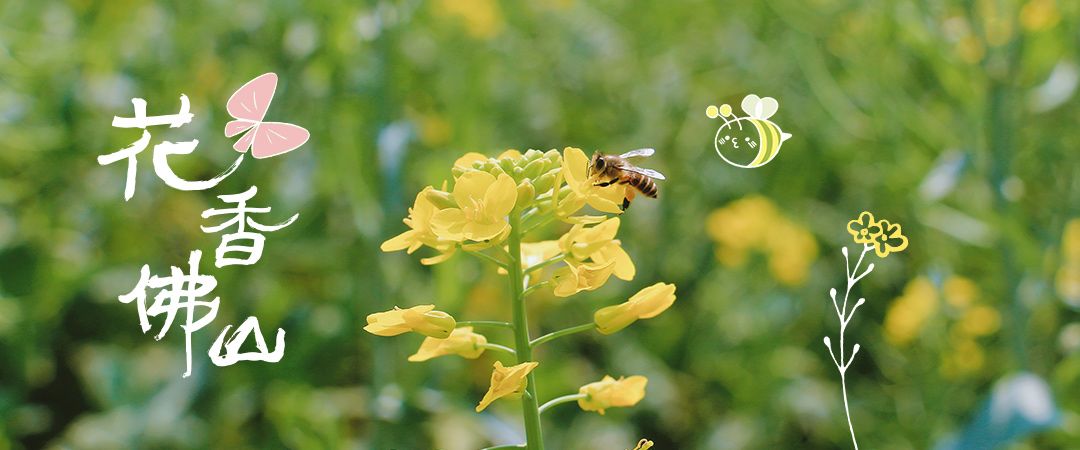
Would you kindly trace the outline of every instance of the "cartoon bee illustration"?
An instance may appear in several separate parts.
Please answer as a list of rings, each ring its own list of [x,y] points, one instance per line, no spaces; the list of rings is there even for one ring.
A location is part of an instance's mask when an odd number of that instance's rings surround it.
[[[783,132],[777,125],[768,119],[774,115],[778,108],[778,103],[774,98],[768,97],[761,98],[751,93],[743,99],[741,106],[747,117],[735,117],[729,104],[724,104],[719,107],[711,105],[706,108],[706,116],[712,119],[719,117],[725,122],[717,131],[714,143],[717,153],[729,164],[743,168],[756,168],[769,163],[778,153],[783,142],[790,138],[791,134]]]
[[[588,170],[588,176],[608,180],[596,183],[596,186],[604,187],[614,184],[625,184],[634,188],[627,190],[621,209],[625,211],[629,206],[635,195],[635,190],[650,198],[657,198],[658,188],[654,180],[662,180],[666,179],[664,175],[657,171],[638,167],[628,161],[629,158],[644,157],[651,156],[656,151],[651,148],[643,148],[624,153],[620,155],[606,155],[599,151],[595,152],[591,160]]]

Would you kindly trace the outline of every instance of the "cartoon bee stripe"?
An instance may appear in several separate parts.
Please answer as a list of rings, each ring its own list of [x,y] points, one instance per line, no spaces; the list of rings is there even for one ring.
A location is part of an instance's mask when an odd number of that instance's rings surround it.
[[[772,159],[776,154],[780,144],[779,128],[770,122],[755,119],[751,121],[756,127],[761,137],[761,147],[757,156],[750,164],[752,166],[758,166]]]
[[[730,105],[724,104],[719,107],[712,105],[706,108],[706,116],[713,119],[720,118],[725,122],[717,130],[714,146],[719,156],[733,166],[744,168],[755,168],[766,164],[776,157],[782,145],[791,135],[782,131],[779,126],[768,119],[775,114],[778,108],[778,102],[770,97],[762,98],[750,93],[742,100],[741,107],[747,116],[739,117],[734,114]],[[757,133],[756,143],[748,136],[743,139],[749,147],[741,147],[731,135],[737,129],[742,130],[746,121],[752,123]],[[744,160],[750,154],[741,149],[753,150],[756,146],[757,151],[752,161],[746,165],[732,160]],[[736,155],[741,150],[744,156]],[[725,155],[725,151],[733,152]]]

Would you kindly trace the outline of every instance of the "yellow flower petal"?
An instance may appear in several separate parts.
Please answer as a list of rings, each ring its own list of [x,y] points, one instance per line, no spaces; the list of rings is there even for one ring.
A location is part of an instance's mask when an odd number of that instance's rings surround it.
[[[556,284],[553,290],[554,295],[561,297],[567,297],[579,292],[589,290],[594,290],[604,285],[614,270],[616,261],[609,261],[605,264],[575,263],[567,260],[567,266],[557,271],[554,277]]]
[[[488,172],[472,171],[464,173],[456,179],[453,194],[455,201],[462,210],[467,210],[473,208],[482,203],[488,188],[497,181],[495,177]]]
[[[526,388],[527,376],[539,363],[537,362],[526,362],[506,368],[501,362],[497,361],[494,364],[494,369],[491,377],[489,389],[476,408],[476,412],[481,412],[494,401],[500,398],[515,394],[520,394]]]
[[[454,208],[449,208],[438,211],[434,214],[431,221],[431,225],[434,232],[438,237],[454,241],[460,241],[465,238],[464,229],[467,223],[464,212],[460,209]]]
[[[382,336],[393,336],[412,331],[436,338],[447,338],[456,325],[456,321],[447,313],[434,310],[434,305],[419,305],[406,309],[394,308],[393,310],[371,314],[367,316],[367,325],[363,328],[370,333]]]
[[[474,152],[470,152],[457,159],[454,163],[454,167],[465,169],[472,169],[475,162],[486,161],[488,157],[480,153]]]
[[[611,334],[624,328],[639,319],[646,319],[654,317],[660,314],[670,307],[676,299],[675,293],[676,285],[661,282],[645,288],[635,294],[626,302],[600,309],[594,315],[594,321],[599,332],[603,334]]]
[[[579,388],[579,393],[586,396],[578,400],[579,407],[586,411],[595,411],[602,415],[608,407],[627,407],[635,405],[644,398],[646,385],[648,381],[646,377],[640,376],[633,376],[626,378],[615,379],[607,375],[600,381],[588,384]]]
[[[483,335],[473,332],[473,327],[463,327],[455,329],[446,340],[429,337],[425,338],[417,352],[407,358],[410,362],[422,362],[437,357],[449,355],[458,355],[468,359],[477,359],[486,349],[482,346],[487,343],[487,339]]]
[[[512,177],[502,173],[493,184],[487,190],[484,197],[484,205],[485,213],[490,217],[501,218],[509,214],[515,205],[517,194],[517,187]]]

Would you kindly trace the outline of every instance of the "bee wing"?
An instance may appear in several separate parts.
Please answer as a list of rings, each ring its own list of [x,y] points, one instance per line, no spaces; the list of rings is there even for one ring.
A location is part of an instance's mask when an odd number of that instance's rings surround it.
[[[641,148],[624,153],[619,157],[623,158],[642,157],[647,157],[652,155],[656,152],[653,148]]]
[[[747,115],[754,116],[755,111],[758,105],[761,101],[760,97],[754,94],[750,94],[745,96],[741,103],[741,107]]]
[[[621,166],[620,165],[619,169],[632,172],[637,173],[656,179],[661,180],[665,180],[666,178],[663,174],[655,170],[638,167],[631,164],[625,164]]]

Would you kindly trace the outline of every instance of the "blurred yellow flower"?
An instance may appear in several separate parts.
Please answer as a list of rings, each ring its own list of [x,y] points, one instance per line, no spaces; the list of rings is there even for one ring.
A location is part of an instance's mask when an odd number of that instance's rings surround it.
[[[812,234],[806,229],[786,220],[779,220],[774,223],[770,233],[770,237],[765,243],[769,256],[769,270],[780,283],[790,286],[801,285],[809,275],[809,268],[818,256],[818,246]]]
[[[497,178],[489,173],[478,171],[467,171],[457,178],[452,195],[459,208],[449,208],[437,211],[432,218],[432,228],[437,236],[446,239],[460,241],[465,239],[482,242],[492,240],[508,231],[509,227],[506,217],[514,207],[517,195],[516,185],[510,176],[502,174]]]
[[[801,284],[806,280],[811,266],[818,256],[818,245],[811,232],[780,214],[772,202],[762,196],[751,196],[736,201],[711,213],[706,220],[706,232],[718,244],[715,250],[716,257],[724,266],[737,267],[746,263],[750,250],[762,250],[768,255],[768,269],[775,279],[784,285],[793,286]]]
[[[567,297],[582,291],[594,290],[604,285],[614,271],[616,263],[613,259],[602,264],[595,263],[567,261],[566,266],[557,270],[553,276],[555,283],[553,294],[559,297]]]
[[[590,160],[581,149],[568,147],[563,152],[562,174],[568,187],[571,191],[565,198],[559,201],[557,214],[561,217],[567,217],[576,212],[586,204],[599,211],[615,214],[622,214],[620,206],[626,194],[626,186],[619,184],[602,187],[596,186],[596,180],[587,175]]]
[[[439,0],[437,11],[446,16],[458,18],[464,22],[466,31],[471,37],[484,39],[491,38],[500,33],[504,25],[504,20],[498,2],[494,0]]]
[[[494,368],[491,377],[489,389],[476,408],[476,412],[481,412],[495,400],[513,394],[519,394],[525,390],[527,382],[527,375],[540,363],[536,362],[526,362],[509,367],[505,367],[501,362],[495,361]]]
[[[964,309],[975,303],[979,296],[979,291],[978,287],[973,281],[968,278],[960,276],[951,276],[943,283],[943,293],[945,301],[955,308]]]
[[[979,305],[966,310],[964,314],[957,325],[962,333],[972,337],[986,336],[995,332],[999,329],[1000,323],[1000,315],[996,309],[992,307],[984,305]]]
[[[421,259],[421,263],[428,265],[434,264],[444,261],[453,255],[457,246],[455,241],[440,238],[431,230],[431,218],[439,209],[429,200],[429,195],[434,189],[430,186],[418,193],[413,206],[409,210],[409,217],[405,218],[404,222],[410,229],[382,243],[380,249],[385,252],[406,250],[410,255],[421,246],[426,245],[440,252],[439,256]]]
[[[884,321],[885,337],[887,341],[896,346],[906,345],[917,337],[926,324],[938,309],[938,296],[936,288],[928,278],[921,276],[910,281],[904,289],[903,294],[892,302],[888,308]]]
[[[950,339],[951,343],[951,348],[943,357],[941,368],[941,372],[946,378],[953,379],[957,379],[977,372],[982,369],[985,363],[985,353],[975,340],[971,338],[953,335]]]
[[[408,357],[408,361],[415,362],[422,362],[436,357],[456,354],[468,359],[478,358],[485,350],[484,346],[487,342],[486,337],[472,331],[473,327],[465,327],[455,328],[448,338],[442,339],[430,337],[425,338],[416,353]]]
[[[1037,31],[1046,29],[1055,25],[1060,21],[1061,15],[1054,0],[1031,0],[1024,5],[1020,11],[1020,22],[1024,28],[1030,31]]]
[[[620,223],[620,218],[610,218],[590,228],[586,228],[584,224],[577,224],[559,239],[559,248],[570,258],[576,261],[591,260],[601,266],[609,262],[614,261],[613,274],[620,279],[627,280],[633,279],[636,269],[629,255],[622,248],[619,240],[614,239],[618,231]]]
[[[1080,218],[1076,218],[1067,222],[1062,237],[1062,263],[1057,273],[1055,281],[1057,292],[1068,305],[1080,308]]]
[[[603,415],[606,409],[614,407],[627,407],[635,405],[644,398],[647,378],[643,376],[633,376],[626,378],[621,377],[617,380],[607,375],[600,381],[587,384],[579,388],[579,393],[585,397],[578,399],[578,404],[583,411],[595,411]]]
[[[887,257],[889,254],[902,251],[906,249],[908,245],[908,238],[902,234],[901,224],[893,223],[886,220],[880,220],[877,226],[883,231],[872,238],[876,254],[882,258]]]
[[[395,306],[393,310],[371,314],[367,316],[367,325],[363,328],[370,333],[381,336],[395,336],[411,331],[439,339],[447,338],[455,328],[456,322],[454,318],[445,312],[434,310],[434,305],[420,305],[405,309],[401,309]]]
[[[661,282],[645,288],[635,294],[626,302],[600,309],[594,315],[594,321],[599,332],[606,334],[612,334],[624,328],[639,319],[646,319],[654,317],[660,314],[670,307],[676,299],[675,293],[676,285]]]
[[[872,213],[865,211],[859,215],[859,217],[848,222],[847,227],[848,232],[853,236],[855,243],[864,244],[873,244],[876,238],[884,232],[882,224],[876,221]]]
[[[632,450],[647,450],[652,448],[654,444],[653,441],[648,440],[643,438],[638,442],[636,447]]]
[[[1064,229],[1062,239],[1062,245],[1063,259],[1069,262],[1080,263],[1080,218],[1069,220]]]

